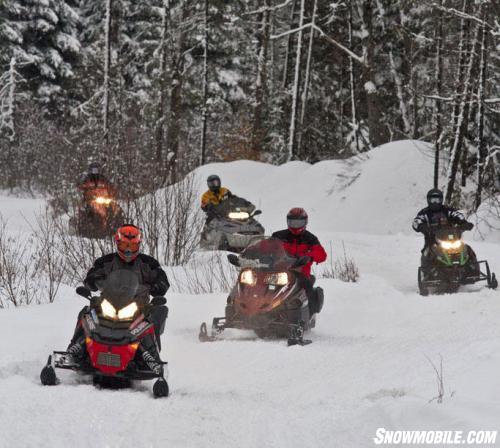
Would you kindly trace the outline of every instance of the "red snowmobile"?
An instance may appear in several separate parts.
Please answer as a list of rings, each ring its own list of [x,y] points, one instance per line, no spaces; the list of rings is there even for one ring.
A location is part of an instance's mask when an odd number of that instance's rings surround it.
[[[149,301],[148,288],[140,285],[137,273],[123,269],[111,273],[103,286],[100,296],[92,296],[89,290],[84,287],[77,288],[77,293],[90,300],[90,304],[81,315],[81,322],[85,335],[85,355],[81,358],[77,359],[67,352],[57,351],[50,355],[46,366],[42,369],[40,377],[43,385],[54,385],[59,382],[55,372],[56,368],[72,370],[93,376],[94,384],[116,387],[128,387],[131,380],[144,380],[157,379],[153,388],[154,397],[167,397],[169,392],[168,384],[164,376],[164,367],[167,363],[162,361],[146,348],[152,344],[159,345],[155,335],[155,328],[149,317],[153,307],[166,304],[165,297],[156,297]]]
[[[271,238],[257,242],[245,249],[239,257],[233,254],[228,255],[229,262],[241,268],[237,282],[228,298],[224,317],[214,318],[209,336],[206,323],[201,324],[199,336],[200,341],[215,341],[226,328],[251,329],[260,337],[287,337],[289,345],[306,345],[312,341],[304,339],[304,333],[315,327],[316,313],[321,310],[323,302],[323,290],[318,287],[313,290],[316,295],[316,310],[310,306],[303,284],[304,279],[299,271],[308,261],[308,257],[295,258],[288,255],[281,240]]]
[[[70,221],[70,225],[73,233],[90,238],[103,238],[113,234],[116,229],[123,223],[123,211],[117,201],[112,191],[106,188],[96,188],[86,193],[83,205],[79,208],[75,216]]]

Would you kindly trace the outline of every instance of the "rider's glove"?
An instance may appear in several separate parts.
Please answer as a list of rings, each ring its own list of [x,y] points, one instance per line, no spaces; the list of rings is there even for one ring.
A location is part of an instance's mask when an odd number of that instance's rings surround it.
[[[463,228],[466,230],[472,230],[474,226],[473,223],[467,222],[466,221],[463,225]]]

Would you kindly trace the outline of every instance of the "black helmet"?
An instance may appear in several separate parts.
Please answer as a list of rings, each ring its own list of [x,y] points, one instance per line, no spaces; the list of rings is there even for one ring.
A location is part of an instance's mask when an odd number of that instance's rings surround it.
[[[91,162],[89,165],[88,169],[88,173],[92,175],[96,175],[100,174],[101,168],[100,164],[97,162]]]
[[[428,206],[432,209],[439,209],[443,204],[443,194],[441,190],[437,189],[431,189],[427,194],[427,200]]]
[[[207,179],[207,183],[209,190],[213,191],[214,192],[218,192],[221,186],[221,181],[219,176],[215,175],[209,175]]]

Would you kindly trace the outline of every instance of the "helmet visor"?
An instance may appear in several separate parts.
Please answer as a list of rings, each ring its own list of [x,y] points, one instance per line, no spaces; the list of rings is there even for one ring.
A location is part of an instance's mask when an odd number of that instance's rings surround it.
[[[212,179],[207,182],[209,188],[219,188],[220,186],[220,180],[218,179]]]
[[[117,242],[117,247],[120,252],[128,256],[128,255],[132,255],[138,252],[140,247],[140,242],[136,241],[124,240]]]
[[[289,228],[295,229],[299,229],[305,227],[307,224],[307,218],[295,217],[291,218],[287,218],[287,224]]]

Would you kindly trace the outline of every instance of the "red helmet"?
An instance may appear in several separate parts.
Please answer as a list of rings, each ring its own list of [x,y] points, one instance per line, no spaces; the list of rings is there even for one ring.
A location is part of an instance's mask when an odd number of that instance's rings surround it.
[[[142,238],[141,232],[139,228],[132,224],[125,224],[118,229],[115,235],[115,240],[118,253],[121,259],[128,263],[134,261],[139,254],[141,240]]]
[[[306,228],[308,221],[308,216],[306,211],[302,208],[292,208],[287,215],[287,223],[289,231],[294,235],[298,235],[304,232]]]

